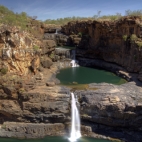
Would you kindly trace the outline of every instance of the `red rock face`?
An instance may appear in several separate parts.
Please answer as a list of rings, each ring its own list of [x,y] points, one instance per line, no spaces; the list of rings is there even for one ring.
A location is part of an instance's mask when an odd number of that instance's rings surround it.
[[[135,17],[124,17],[119,20],[114,22],[108,21],[81,21],[71,22],[66,25],[62,27],[62,30],[65,34],[70,35],[80,35],[81,33],[81,39],[78,45],[77,55],[80,56],[88,58],[97,58],[102,59],[109,62],[113,62],[118,64],[122,66],[130,72],[140,72],[142,66],[141,61],[142,63],[142,51],[141,46],[137,44],[138,42],[142,43],[142,19],[140,19],[140,17],[133,16]]]

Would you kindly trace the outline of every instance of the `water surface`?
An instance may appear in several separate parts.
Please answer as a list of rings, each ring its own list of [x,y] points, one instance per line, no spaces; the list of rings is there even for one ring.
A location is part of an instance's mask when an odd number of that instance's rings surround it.
[[[54,136],[55,137],[51,137],[49,136],[47,137],[46,137],[42,139],[19,139],[5,138],[0,138],[0,142],[69,142],[69,140],[67,138]],[[111,142],[113,141],[101,139],[96,139],[87,137],[83,137],[85,138],[82,138],[75,142]]]
[[[80,84],[98,83],[102,83],[103,82],[115,84],[119,85],[127,82],[123,79],[117,76],[113,73],[103,70],[91,68],[85,67],[76,67],[74,68],[68,68],[62,69],[61,68],[60,73],[58,73],[56,77],[60,80],[61,84],[65,85]]]

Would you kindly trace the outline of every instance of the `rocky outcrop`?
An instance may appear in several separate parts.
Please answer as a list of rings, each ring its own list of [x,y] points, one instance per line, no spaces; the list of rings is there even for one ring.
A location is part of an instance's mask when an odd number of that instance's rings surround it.
[[[44,55],[41,59],[41,65],[45,68],[50,68],[50,67],[53,63],[51,59],[49,57],[45,56]]]
[[[16,27],[12,27],[5,25],[1,25],[0,30],[0,71],[1,79],[0,83],[1,87],[0,88],[9,90],[9,88],[13,88],[9,92],[16,94],[20,88],[28,90],[34,88],[35,84],[35,79],[34,75],[37,74],[42,71],[42,66],[50,68],[50,67],[53,63],[52,62],[52,55],[56,45],[55,41],[51,40],[44,40],[40,38],[35,37],[35,35],[29,33],[20,29],[20,28]],[[44,28],[42,24],[36,21],[31,21],[31,25],[29,25],[31,30],[37,28],[42,28],[42,31],[38,30],[36,31],[41,35],[43,35],[43,28]],[[16,92],[14,88],[18,89],[17,90]]]
[[[133,83],[128,83],[118,86],[106,83],[98,84],[93,83],[95,84],[90,84],[90,90],[88,91],[80,91],[76,92],[80,97],[81,107],[81,111],[82,119],[85,119],[90,121],[107,125],[117,127],[129,127],[130,129],[134,129],[141,130],[142,126],[141,123],[142,115],[141,117],[142,101],[141,103],[142,97],[142,90],[140,87],[136,87]],[[91,90],[93,88],[97,88],[95,91]]]
[[[89,90],[75,91],[74,93],[78,96],[80,105],[80,110],[82,127],[81,127],[83,135],[87,136],[100,137],[97,135],[104,135],[103,139],[104,138],[109,137],[118,138],[126,141],[137,142],[141,140],[141,133],[142,127],[141,123],[142,119],[141,114],[142,104],[141,106],[142,95],[142,91],[141,87],[137,87],[133,82],[130,82],[119,86],[105,83],[99,84],[89,84]],[[48,86],[42,85],[43,86],[38,86],[34,89],[27,92],[21,90],[18,95],[18,96],[12,99],[8,100],[9,96],[3,94],[3,98],[1,95],[0,110],[0,119],[1,125],[0,132],[0,136],[9,137],[21,137],[23,136],[29,138],[42,137],[46,135],[62,135],[69,132],[70,126],[70,96],[69,92],[70,90],[64,87],[60,87],[55,84],[51,84],[54,79],[50,79],[50,82],[48,79]],[[55,128],[58,131],[54,131]]]
[[[44,29],[44,37],[42,37],[46,40],[51,40],[55,41],[56,45],[59,46],[63,46],[70,45],[70,38],[66,35],[61,33],[61,26],[56,25],[52,24],[53,25],[48,24],[50,25],[46,25]]]
[[[47,135],[63,135],[64,132],[65,134],[65,123],[70,122],[70,100],[69,89],[62,87],[56,86],[57,81],[54,75],[57,69],[53,67],[51,71],[46,69],[42,73],[34,75],[35,83],[36,87],[25,90],[25,88],[20,88],[18,91],[15,86],[9,85],[11,86],[3,86],[3,87],[0,91],[0,137],[9,137],[30,138],[36,138],[43,137]],[[48,82],[48,86],[46,86],[46,82]],[[29,81],[28,84],[32,85]],[[54,84],[51,85],[52,81]],[[21,79],[20,76],[19,79]],[[10,81],[9,84],[11,83]]]
[[[24,31],[16,27],[5,26],[0,26],[0,48],[1,52],[0,57],[0,126],[2,123],[4,127],[7,125],[12,127],[10,127],[1,131],[1,126],[0,129],[0,135],[6,137],[4,136],[8,136],[20,137],[20,134],[17,129],[17,126],[20,127],[20,124],[22,124],[21,128],[19,128],[22,133],[21,132],[21,136],[28,137],[36,137],[31,131],[35,129],[33,133],[37,132],[39,134],[38,137],[43,136],[47,134],[56,134],[51,130],[52,124],[47,126],[47,131],[49,131],[44,134],[40,134],[46,129],[43,126],[39,131],[39,125],[29,124],[23,124],[26,123],[53,123],[53,121],[57,121],[54,123],[59,123],[62,119],[64,122],[67,118],[65,110],[68,109],[68,105],[63,107],[64,102],[60,101],[60,96],[61,97],[64,97],[64,93],[59,93],[59,92],[60,88],[54,89],[54,93],[47,87],[46,88],[46,83],[45,79],[42,83],[44,68],[48,68],[53,64],[51,59],[51,55],[54,50],[56,45],[55,41],[51,40],[43,40],[38,37],[38,38],[34,35]],[[50,78],[51,74],[48,69],[46,69],[46,80]],[[43,95],[38,92],[39,90],[38,86],[42,88]],[[17,125],[16,124],[10,124],[10,122],[22,122]],[[41,27],[34,26],[35,22],[32,27],[41,29]],[[58,98],[53,95],[55,92],[56,95],[60,94]],[[59,127],[62,128],[62,126],[58,126],[55,124],[55,128]],[[68,96],[66,99],[65,103],[68,102]],[[9,120],[8,124],[4,123]],[[23,130],[27,129],[28,133]],[[40,35],[43,35],[42,30]],[[33,89],[38,88],[38,91]],[[29,92],[31,90],[34,92]],[[39,112],[42,110],[42,113]],[[7,135],[8,130],[9,134]]]
[[[60,32],[61,28],[61,26],[60,25],[50,24],[44,24],[44,33],[53,33]]]
[[[31,18],[30,20],[29,18],[27,25],[26,25],[28,33],[32,34],[35,38],[42,39],[43,37],[43,36],[45,29],[45,24],[42,22]]]
[[[65,122],[68,118],[67,119],[67,115],[69,112],[69,103],[70,97],[68,93],[70,91],[59,87],[52,86],[54,87],[39,86],[32,90],[27,92],[23,90],[19,91],[19,93],[17,97],[13,98],[13,100],[8,100],[8,97],[10,97],[5,95],[5,96],[3,99],[1,96],[0,107],[0,122],[2,123],[6,121],[20,122],[42,123],[60,123]]]
[[[57,46],[65,46],[70,45],[70,41],[69,37],[61,33],[45,33],[44,35],[44,39],[47,40],[54,40],[55,41]]]
[[[42,40],[41,49],[42,49],[41,54],[42,55],[49,54],[53,51],[54,51],[56,46],[56,42],[53,40]]]
[[[104,61],[115,63],[122,66],[123,67],[129,72],[141,73],[142,63],[141,65],[142,53],[141,47],[142,39],[142,21],[140,17],[133,16],[135,17],[124,17],[117,21],[112,22],[110,21],[81,21],[71,22],[66,25],[62,27],[62,32],[72,37],[72,43],[73,41],[75,46],[77,44],[78,48],[76,53],[78,57],[82,57],[106,60]],[[141,80],[141,77],[138,78]],[[78,39],[78,42],[74,42],[77,41]]]
[[[36,39],[26,32],[22,31],[21,31],[15,27],[10,27],[4,26],[0,28],[0,36],[1,44],[0,42],[1,52],[1,62],[0,67],[1,69],[5,69],[10,73],[16,73],[20,75],[24,75],[28,74],[29,67],[31,66],[31,62],[35,59],[35,56],[37,52],[36,47],[39,48],[40,46],[40,41]]]
[[[142,115],[141,111],[142,107],[142,91],[141,87],[137,87],[132,83],[128,83],[118,86],[106,83],[98,84],[93,83],[89,85],[90,89],[87,91],[76,91],[75,94],[79,95],[80,107],[81,118],[82,122],[91,126],[93,131],[96,132],[105,133],[109,135],[110,132],[110,136],[113,130],[114,134],[116,131],[120,133],[120,132],[124,132],[122,137],[125,138],[128,136],[124,136],[124,133],[128,133],[126,135],[131,133],[130,139],[127,141],[140,141],[141,139],[140,135],[139,135],[142,131],[142,127],[141,123],[142,119]],[[138,133],[133,136],[134,132]],[[100,125],[104,125],[103,127]],[[96,90],[92,90],[95,89],[96,87]]]
[[[58,135],[56,136],[63,135],[65,132],[65,127],[62,123],[52,124],[45,124],[41,123],[37,124],[31,123],[21,123],[9,122],[5,122],[2,127],[1,129],[0,127],[0,136],[3,137],[13,137],[17,138],[15,137],[22,138],[42,138],[48,135],[52,135],[54,136]]]
[[[0,82],[0,87],[2,94],[0,95],[4,96],[9,95],[9,99],[18,97],[18,92],[21,90],[25,91],[26,90],[34,89],[34,88],[36,84],[36,76],[34,75],[41,73],[43,69],[42,66],[46,68],[50,68],[50,67],[53,63],[52,64],[52,59],[54,55],[53,52],[55,48],[56,44],[54,40],[44,40],[42,39],[44,32],[44,24],[36,20],[29,20],[29,22],[27,26],[30,31],[26,30],[27,31],[24,31],[19,27],[4,25],[1,24],[0,29]],[[40,36],[41,37],[37,37],[36,34]],[[36,31],[36,33],[33,32]]]

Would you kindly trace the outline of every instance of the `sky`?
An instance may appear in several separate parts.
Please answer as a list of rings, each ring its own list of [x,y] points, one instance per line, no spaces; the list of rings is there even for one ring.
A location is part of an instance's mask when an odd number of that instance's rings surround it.
[[[123,15],[124,15],[126,10],[142,10],[142,0],[0,0],[0,5],[3,5],[7,7],[11,10],[18,13],[25,12],[30,16],[37,16],[37,19],[43,21],[47,19],[54,19],[68,17],[76,16],[85,17],[91,17],[95,15],[97,15],[98,11],[101,11],[100,15],[110,15],[118,13],[120,13]]]

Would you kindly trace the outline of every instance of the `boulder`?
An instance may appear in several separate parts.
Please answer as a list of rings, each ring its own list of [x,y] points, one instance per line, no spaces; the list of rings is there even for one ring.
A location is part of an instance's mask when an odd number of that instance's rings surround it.
[[[49,57],[45,56],[41,58],[41,65],[45,68],[50,68],[50,67],[53,63],[51,59]]]
[[[55,86],[55,82],[47,82],[46,85],[49,86]]]
[[[56,43],[54,40],[43,40],[41,46],[41,55],[47,54],[51,52],[55,49]]]
[[[35,55],[34,59],[31,61],[31,66],[32,70],[34,73],[35,74],[36,74],[38,67],[39,69],[40,63],[40,59],[38,55]]]

